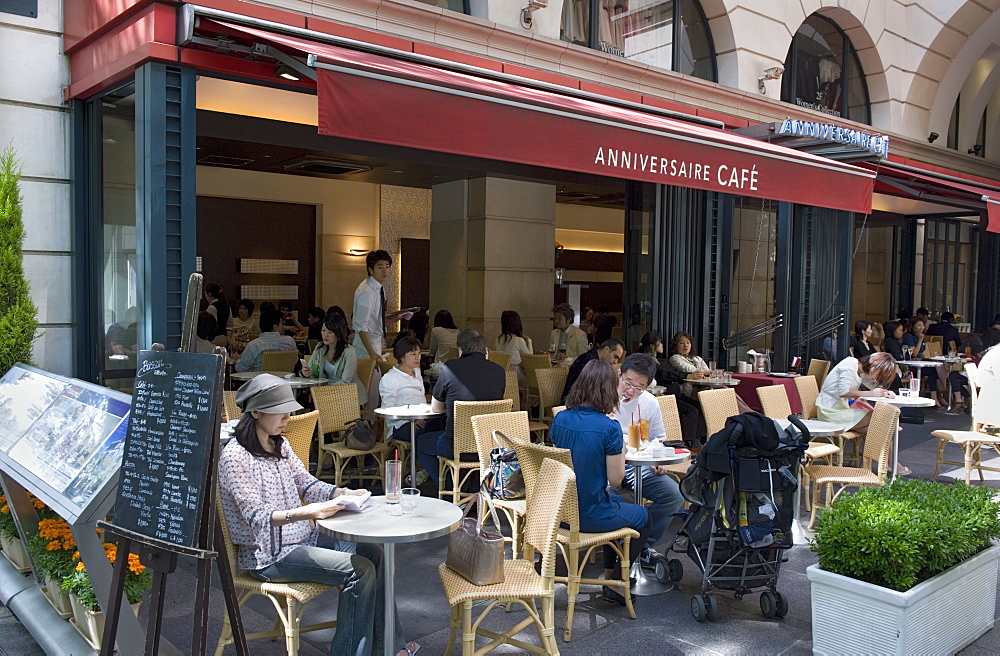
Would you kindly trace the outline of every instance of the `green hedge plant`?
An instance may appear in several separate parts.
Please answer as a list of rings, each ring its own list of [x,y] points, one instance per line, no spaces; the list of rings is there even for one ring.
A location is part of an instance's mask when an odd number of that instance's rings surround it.
[[[885,487],[865,488],[854,494],[843,496],[821,515],[811,547],[817,554],[820,569],[899,591],[905,591],[988,548],[993,540],[1000,538],[1000,503],[993,501],[993,490],[983,486],[969,486],[962,482],[944,484],[918,479],[898,479]]]
[[[32,344],[36,336],[37,324],[37,310],[29,295],[29,287],[24,275],[22,260],[22,248],[24,237],[21,196],[19,187],[20,169],[16,161],[13,148],[9,145],[0,156],[0,375],[17,362],[31,363]]]

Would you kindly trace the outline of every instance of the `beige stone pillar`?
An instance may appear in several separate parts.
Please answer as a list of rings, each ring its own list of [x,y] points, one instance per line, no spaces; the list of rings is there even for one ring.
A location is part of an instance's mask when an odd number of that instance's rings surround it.
[[[433,186],[431,232],[430,315],[444,308],[452,312],[459,327],[472,327],[483,331],[490,346],[500,333],[500,313],[507,309],[517,310],[521,316],[526,336],[532,337],[536,349],[546,349],[551,326],[550,315],[553,302],[556,187],[552,185],[495,178],[477,178]]]

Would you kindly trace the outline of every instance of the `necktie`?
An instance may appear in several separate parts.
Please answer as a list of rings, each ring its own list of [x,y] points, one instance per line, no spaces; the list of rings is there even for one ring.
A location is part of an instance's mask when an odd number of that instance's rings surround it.
[[[386,333],[385,317],[386,309],[386,299],[384,291],[384,286],[380,290],[381,311],[380,313],[382,332],[383,337]]]

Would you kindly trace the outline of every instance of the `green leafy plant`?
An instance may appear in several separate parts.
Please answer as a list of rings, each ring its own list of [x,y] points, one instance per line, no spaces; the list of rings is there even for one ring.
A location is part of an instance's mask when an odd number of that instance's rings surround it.
[[[56,519],[49,518],[40,520],[38,533],[28,541],[26,548],[32,559],[38,578],[48,578],[59,581],[73,573],[76,563],[73,557],[76,548],[76,544],[69,527],[68,523],[60,518]]]
[[[74,560],[74,567],[69,575],[62,578],[61,587],[65,592],[74,594],[83,606],[95,612],[101,610],[83,562],[79,560],[80,556],[77,551],[73,556]],[[124,591],[129,604],[134,604],[141,601],[145,592],[151,588],[152,582],[151,571],[141,564],[137,555],[129,553],[128,558],[128,570],[125,576]],[[117,556],[117,548],[115,544],[105,542],[103,546],[109,561],[113,564]]]
[[[31,363],[32,343],[36,337],[37,323],[37,310],[29,295],[29,286],[24,276],[22,260],[22,248],[24,237],[21,199],[19,186],[20,170],[15,159],[13,148],[9,145],[0,156],[0,373],[5,372],[16,362]]]
[[[817,553],[821,569],[899,591],[905,591],[988,548],[992,540],[1000,538],[1000,503],[992,500],[993,492],[990,488],[969,486],[961,482],[944,484],[918,479],[899,479],[886,486],[866,488],[854,494],[842,496],[833,506],[821,514],[811,549]]]
[[[10,508],[4,495],[0,494],[0,537],[10,540],[18,537],[18,533],[14,518],[11,512]]]

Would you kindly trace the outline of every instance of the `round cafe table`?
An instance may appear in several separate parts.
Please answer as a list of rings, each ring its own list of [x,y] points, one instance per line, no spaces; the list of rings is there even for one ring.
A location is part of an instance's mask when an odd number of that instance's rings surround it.
[[[416,482],[416,460],[415,425],[418,420],[442,415],[443,413],[432,411],[430,404],[410,404],[401,406],[377,408],[375,413],[389,420],[406,420],[410,425],[411,450],[410,457],[410,473],[412,480]]]
[[[634,491],[636,503],[642,505],[642,467],[647,466],[669,465],[684,462],[690,459],[689,452],[651,456],[648,449],[632,454],[626,453],[625,464],[633,467]],[[638,596],[651,596],[661,594],[669,591],[675,588],[674,583],[662,583],[654,577],[648,577],[637,558],[631,569],[630,575],[637,582],[631,588],[631,592]],[[635,545],[635,549],[642,549],[646,545]]]
[[[735,387],[740,384],[740,380],[733,378],[729,379],[723,378],[712,378],[708,377],[702,378],[691,378],[689,377],[684,379],[684,382],[696,385],[709,386],[724,386]]]
[[[948,382],[948,404],[944,412],[952,413],[954,405],[954,392],[951,379],[951,365],[958,364],[964,364],[973,360],[962,356],[933,356],[929,359],[938,363],[943,363],[949,365],[948,370],[949,375],[947,376]]]
[[[384,544],[384,554],[384,655],[389,656],[395,655],[394,642],[395,608],[394,576],[395,568],[395,544],[400,543],[422,541],[449,534],[461,524],[463,511],[459,506],[447,501],[421,496],[417,501],[416,509],[412,514],[395,516],[388,513],[383,495],[371,499],[361,512],[340,512],[329,518],[315,521],[321,533],[340,539],[358,542]]]
[[[306,378],[285,372],[279,372],[249,371],[247,372],[238,372],[231,374],[230,378],[234,381],[246,382],[262,374],[267,373],[282,379],[294,389],[302,389],[324,385],[329,382],[325,379]]]
[[[906,397],[897,395],[893,398],[881,397],[867,397],[866,400],[874,400],[878,403],[885,403],[902,408],[907,407],[922,408],[932,406],[936,403],[931,399],[919,396],[915,397],[911,396]],[[898,466],[898,446],[899,424],[897,419],[893,432],[892,478],[895,479]]]

